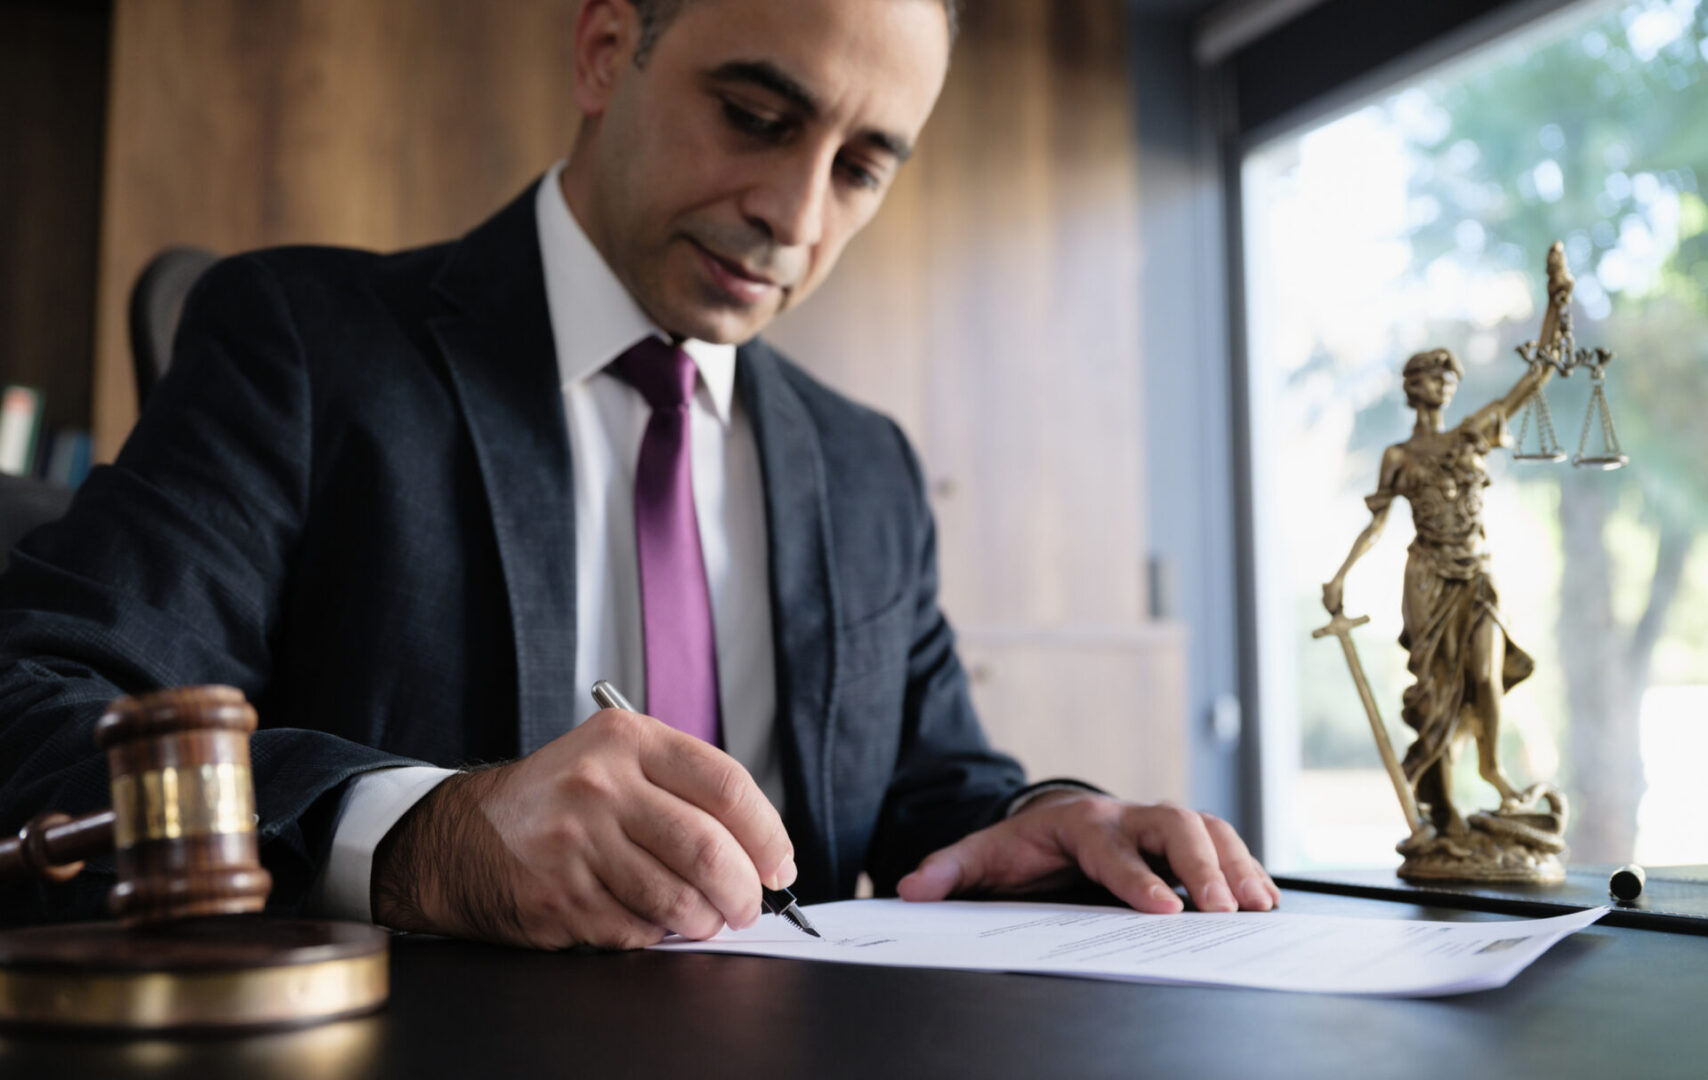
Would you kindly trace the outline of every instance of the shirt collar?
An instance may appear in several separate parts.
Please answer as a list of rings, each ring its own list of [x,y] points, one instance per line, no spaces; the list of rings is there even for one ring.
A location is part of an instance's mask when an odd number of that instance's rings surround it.
[[[562,193],[560,178],[565,162],[560,161],[544,176],[536,192],[536,213],[549,313],[562,386],[589,381],[640,339],[650,335],[669,341],[669,336],[653,324],[612,272],[571,211]],[[736,347],[686,339],[679,345],[694,361],[718,419],[727,426],[733,397]]]

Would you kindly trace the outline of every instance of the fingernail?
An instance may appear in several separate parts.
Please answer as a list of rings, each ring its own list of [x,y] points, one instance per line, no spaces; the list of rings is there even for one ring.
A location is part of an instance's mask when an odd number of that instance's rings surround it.
[[[786,888],[793,884],[798,876],[798,870],[792,857],[785,862],[776,875],[777,883],[771,888]]]
[[[1203,890],[1201,906],[1206,911],[1219,911],[1223,912],[1237,910],[1237,906],[1231,894],[1225,885],[1219,882],[1213,882]]]
[[[1262,880],[1257,877],[1250,877],[1245,880],[1241,886],[1240,891],[1244,907],[1250,910],[1267,911],[1273,906],[1272,896]]]
[[[1148,894],[1151,900],[1159,906],[1175,909],[1181,907],[1179,897],[1165,885],[1158,884],[1151,887]]]

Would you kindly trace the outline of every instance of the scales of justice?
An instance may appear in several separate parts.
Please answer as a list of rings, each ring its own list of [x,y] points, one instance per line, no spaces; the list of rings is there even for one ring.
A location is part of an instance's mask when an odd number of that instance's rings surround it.
[[[1592,390],[1574,466],[1611,470],[1626,465],[1603,389],[1610,351],[1576,347],[1569,308],[1574,285],[1560,242],[1547,255],[1548,303],[1539,337],[1517,348],[1528,369],[1509,391],[1448,429],[1443,418],[1464,370],[1445,348],[1418,353],[1405,364],[1402,386],[1418,418],[1411,437],[1383,452],[1376,492],[1365,500],[1373,515],[1336,574],[1323,588],[1323,600],[1332,620],[1312,637],[1338,636],[1411,834],[1396,846],[1405,859],[1397,873],[1404,879],[1552,884],[1563,881],[1568,803],[1563,793],[1545,781],[1519,791],[1500,764],[1498,751],[1502,698],[1535,669],[1532,658],[1511,639],[1488,564],[1482,510],[1487,454],[1497,447],[1513,447],[1513,460],[1532,463],[1564,461],[1543,389],[1553,376],[1587,370]],[[1342,607],[1347,571],[1380,539],[1395,497],[1408,500],[1416,532],[1406,562],[1400,642],[1415,680],[1403,693],[1402,720],[1417,733],[1402,760],[1396,756],[1355,648],[1351,632],[1370,617],[1348,618]],[[1467,738],[1475,742],[1479,774],[1500,796],[1498,808],[1463,815],[1450,798],[1450,771],[1460,746]],[[1590,449],[1591,430],[1599,425],[1602,443],[1599,453]],[[1509,421],[1520,417],[1516,440],[1508,434]],[[1525,441],[1534,421],[1536,442],[1528,449]]]

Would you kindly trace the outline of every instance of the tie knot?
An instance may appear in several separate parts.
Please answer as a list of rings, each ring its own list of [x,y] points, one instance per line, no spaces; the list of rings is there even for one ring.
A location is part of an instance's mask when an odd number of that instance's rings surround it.
[[[693,360],[685,351],[658,338],[649,336],[625,352],[615,363],[616,374],[638,390],[654,411],[681,408],[692,397],[697,371]]]

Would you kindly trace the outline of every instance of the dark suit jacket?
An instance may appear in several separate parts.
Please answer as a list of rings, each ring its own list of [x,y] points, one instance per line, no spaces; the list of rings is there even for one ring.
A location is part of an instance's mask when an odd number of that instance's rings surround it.
[[[327,849],[331,814],[348,779],[373,767],[424,762],[448,767],[524,755],[564,732],[589,688],[576,682],[573,475],[530,191],[459,242],[390,255],[318,248],[277,249],[232,258],[211,269],[188,301],[172,368],[115,464],[92,472],[65,518],[22,541],[0,583],[0,830],[10,831],[46,808],[82,813],[108,804],[107,769],[90,742],[93,723],[115,695],[180,684],[228,683],[248,693],[263,722],[252,743],[265,862],[275,875],[274,910],[297,909]],[[926,853],[993,819],[1024,781],[1017,764],[989,748],[971,707],[950,630],[938,608],[933,527],[917,462],[895,424],[827,389],[757,340],[738,352],[738,392],[753,418],[764,477],[787,826],[796,845],[803,901],[849,896],[862,868],[886,891]],[[39,886],[10,917],[93,915],[108,884],[97,865],[70,886]]]

